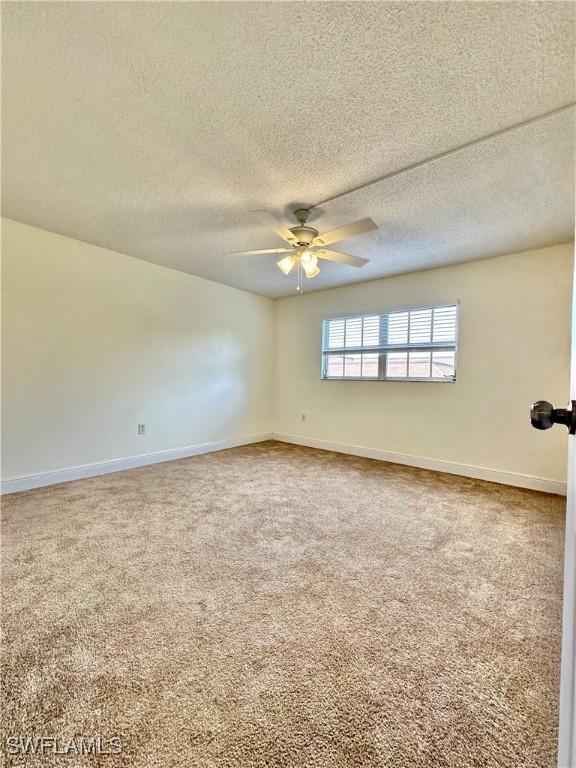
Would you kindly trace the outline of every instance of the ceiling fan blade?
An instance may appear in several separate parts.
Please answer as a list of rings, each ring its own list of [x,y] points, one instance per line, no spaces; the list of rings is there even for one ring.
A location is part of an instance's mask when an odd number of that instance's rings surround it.
[[[337,262],[356,267],[362,267],[370,261],[370,260],[337,251],[324,249],[314,251],[319,258]]]
[[[295,243],[296,239],[292,232],[279,220],[273,215],[266,211],[261,211],[257,213],[259,218],[262,223],[273,231],[284,240],[290,243]]]
[[[293,248],[270,248],[268,249],[249,250],[243,251],[229,252],[223,255],[239,255],[243,256],[252,255],[277,254],[286,253],[291,253],[293,250]]]
[[[378,228],[378,225],[370,218],[364,218],[348,225],[331,230],[318,236],[313,242],[314,245],[330,245],[340,241],[348,239],[368,232]]]

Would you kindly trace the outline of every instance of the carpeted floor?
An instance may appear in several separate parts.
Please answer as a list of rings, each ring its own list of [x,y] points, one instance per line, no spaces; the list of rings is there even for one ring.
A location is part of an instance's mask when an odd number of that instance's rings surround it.
[[[4,678],[3,747],[7,736],[54,736],[65,742],[80,736],[122,739],[123,754],[115,757],[6,757],[7,766],[124,766],[132,768],[372,768],[551,768],[555,765],[564,507],[559,497],[326,452],[270,442],[9,496],[3,502]]]

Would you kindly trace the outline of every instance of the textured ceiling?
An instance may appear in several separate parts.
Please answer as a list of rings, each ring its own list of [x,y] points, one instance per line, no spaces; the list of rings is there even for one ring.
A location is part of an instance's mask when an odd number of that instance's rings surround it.
[[[3,213],[8,217],[161,264],[274,297],[294,293],[294,281],[277,271],[273,257],[224,257],[225,251],[283,245],[256,222],[252,211],[265,208],[284,214],[296,203],[312,204],[421,160],[564,105],[574,100],[574,23],[576,7],[573,3],[287,2],[139,3],[125,2],[3,2]],[[371,215],[382,229],[339,245],[343,250],[372,259],[362,270],[324,262],[321,275],[305,285],[308,290],[567,241],[573,238],[574,113],[564,113],[315,209],[314,219],[321,230]]]

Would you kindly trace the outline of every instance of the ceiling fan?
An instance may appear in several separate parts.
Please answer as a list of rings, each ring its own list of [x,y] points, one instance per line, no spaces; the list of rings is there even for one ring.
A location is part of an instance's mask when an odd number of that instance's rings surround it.
[[[289,228],[271,214],[264,212],[259,213],[260,219],[281,238],[289,244],[289,248],[272,248],[234,252],[230,255],[290,254],[278,260],[277,265],[285,275],[289,275],[294,268],[298,268],[298,290],[301,290],[302,270],[308,279],[319,275],[318,258],[340,263],[355,267],[361,267],[368,263],[366,259],[324,247],[369,232],[379,227],[371,218],[365,218],[345,226],[334,229],[322,234],[306,223],[310,214],[310,209],[300,208],[293,212],[299,224]]]

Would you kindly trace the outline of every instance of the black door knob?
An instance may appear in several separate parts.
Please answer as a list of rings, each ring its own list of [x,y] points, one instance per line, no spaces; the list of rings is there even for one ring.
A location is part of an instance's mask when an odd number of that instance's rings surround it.
[[[571,435],[576,434],[576,400],[573,400],[570,407],[566,409],[555,409],[552,404],[546,401],[537,401],[532,404],[530,411],[531,423],[534,428],[541,430],[545,430],[550,428],[555,424],[564,424]]]

